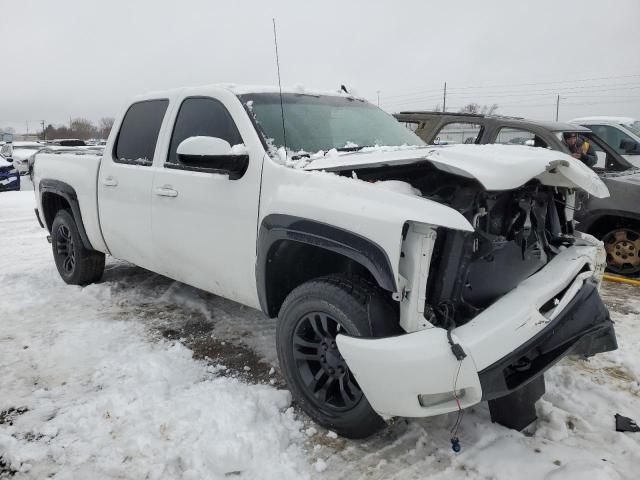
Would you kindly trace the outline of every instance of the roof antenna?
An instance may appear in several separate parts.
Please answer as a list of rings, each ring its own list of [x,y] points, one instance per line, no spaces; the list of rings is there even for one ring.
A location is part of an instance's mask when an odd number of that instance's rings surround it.
[[[345,93],[348,94],[349,94],[349,93],[346,87],[344,86],[346,85],[341,85],[341,86],[340,90]]]
[[[282,91],[281,80],[279,62],[278,48],[275,18],[272,18],[273,24],[273,28],[275,49],[277,66],[278,80],[280,101],[282,122],[283,134],[283,141],[285,153],[285,161],[287,155],[286,134],[284,113]]]

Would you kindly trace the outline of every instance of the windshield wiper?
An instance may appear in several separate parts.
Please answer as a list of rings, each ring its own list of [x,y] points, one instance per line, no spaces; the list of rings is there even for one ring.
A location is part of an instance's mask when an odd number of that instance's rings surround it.
[[[336,151],[341,152],[352,152],[359,151],[365,148],[368,148],[368,146],[355,146],[351,147],[343,147],[335,148]],[[290,157],[291,160],[295,160],[303,158],[311,158],[311,153],[304,152],[300,152]],[[321,150],[315,153],[320,154],[326,155],[330,150]]]
[[[303,158],[310,158],[312,154],[304,152],[306,153],[299,153],[290,157],[291,160],[297,160]]]
[[[348,152],[359,151],[365,148],[368,148],[368,146],[355,146],[351,147],[344,147],[336,148],[337,151],[342,152]]]

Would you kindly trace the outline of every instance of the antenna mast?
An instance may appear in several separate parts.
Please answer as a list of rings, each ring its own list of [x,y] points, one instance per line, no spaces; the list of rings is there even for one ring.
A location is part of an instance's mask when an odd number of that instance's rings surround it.
[[[287,154],[286,137],[285,121],[284,114],[283,102],[281,80],[279,62],[278,48],[275,18],[272,18],[273,24],[274,41],[275,47],[276,58],[278,78],[279,92],[280,99],[281,113],[283,133],[283,139],[285,154],[285,159]]]

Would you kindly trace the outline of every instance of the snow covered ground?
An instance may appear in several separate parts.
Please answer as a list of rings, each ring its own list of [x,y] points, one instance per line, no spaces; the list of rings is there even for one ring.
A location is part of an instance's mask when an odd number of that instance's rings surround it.
[[[109,258],[102,283],[83,288],[68,286],[58,277],[45,236],[33,216],[33,192],[0,193],[0,284],[3,294],[0,303],[0,478],[104,478],[159,479],[242,478],[366,478],[627,479],[636,478],[640,457],[640,433],[615,433],[614,413],[640,418],[640,306],[635,287],[607,284],[603,293],[616,321],[620,350],[588,360],[566,360],[547,373],[547,392],[539,404],[536,433],[526,435],[491,424],[486,403],[467,411],[458,434],[464,450],[456,455],[451,451],[449,431],[456,415],[416,420],[400,420],[366,442],[342,439],[314,425],[294,406],[277,370],[274,342],[275,324],[260,313],[133,266]]]

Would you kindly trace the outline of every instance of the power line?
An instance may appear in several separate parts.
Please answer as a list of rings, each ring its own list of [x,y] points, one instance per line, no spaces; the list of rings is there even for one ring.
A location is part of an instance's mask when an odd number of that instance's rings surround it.
[[[487,99],[518,97],[524,97],[547,96],[555,94],[570,95],[574,93],[583,93],[594,92],[594,95],[584,95],[587,97],[597,96],[596,92],[619,92],[627,90],[634,90],[640,88],[640,84],[627,84],[624,86],[620,86],[616,88],[602,88],[602,86],[585,87],[578,87],[542,90],[534,90],[524,91],[520,93],[490,94],[485,94],[479,93],[473,94],[469,93],[462,94],[448,91],[447,95],[451,97],[472,99],[476,98]],[[436,95],[430,95],[428,96],[421,96],[400,100],[385,102],[388,105],[400,105],[414,103],[418,101],[429,101],[440,97]]]
[[[636,78],[640,77],[640,74],[634,74],[630,75],[626,75],[601,77],[584,78],[580,79],[539,82],[505,84],[491,85],[469,85],[458,87],[449,87],[449,91],[469,90],[480,89],[478,90],[486,89],[533,86],[540,85],[550,85],[570,83],[595,81],[602,80],[613,80],[627,78]],[[416,89],[406,93],[402,93],[391,95],[387,95],[387,98],[395,98],[415,95],[425,93],[439,92],[442,90],[437,88],[433,88],[431,89]]]

